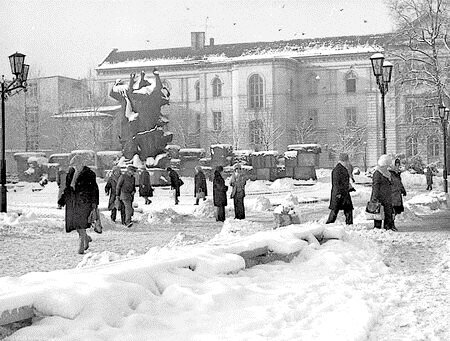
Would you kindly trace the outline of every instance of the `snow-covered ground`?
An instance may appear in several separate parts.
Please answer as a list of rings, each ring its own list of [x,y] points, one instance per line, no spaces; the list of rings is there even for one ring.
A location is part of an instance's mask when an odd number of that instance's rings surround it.
[[[226,223],[217,223],[213,217],[212,184],[208,182],[210,199],[194,207],[192,179],[184,178],[180,205],[175,206],[168,188],[157,188],[151,205],[143,205],[142,197],[137,199],[136,223],[130,230],[109,221],[106,195],[100,195],[104,234],[91,236],[95,239],[85,256],[77,255],[76,235],[64,233],[64,210],[56,210],[56,183],[51,183],[41,190],[38,184],[19,184],[8,192],[8,214],[0,214],[0,240],[4,246],[0,251],[0,299],[14,301],[13,294],[18,294],[26,302],[32,301],[41,317],[35,318],[32,325],[16,331],[7,340],[398,340],[448,340],[449,292],[450,244],[447,234],[431,232],[389,232],[372,229],[372,222],[365,219],[364,208],[372,189],[364,184],[371,180],[362,175],[356,176],[356,191],[352,195],[355,207],[353,226],[345,226],[342,212],[333,227],[342,232],[341,238],[321,244],[304,242],[300,254],[289,263],[279,261],[243,269],[239,256],[221,253],[196,254],[208,244],[223,248],[251,237],[257,240],[272,238],[276,245],[278,229],[273,231],[273,209],[280,204],[294,207],[300,217],[301,228],[325,228],[330,190],[330,170],[319,169],[317,181],[278,180],[273,183],[261,181],[250,182],[247,187],[246,207],[248,219],[241,221],[233,220],[232,199],[229,203]],[[425,176],[403,173],[402,178],[407,191],[404,214],[399,217],[397,223],[428,226],[426,217],[447,209],[447,196],[438,190],[442,187],[440,178],[435,177],[434,192],[425,192]],[[202,265],[194,269],[180,266],[162,267],[151,266],[163,260],[191,259],[194,255],[200,256]],[[300,242],[295,236],[285,233],[282,245],[295,245]],[[54,251],[41,253],[23,246],[31,241],[34,247],[53,247]],[[124,268],[119,277],[104,269],[118,267]],[[170,237],[156,242],[142,237],[155,237],[165,233]],[[21,250],[20,267],[16,263],[18,258],[11,257],[15,249]],[[37,272],[38,263],[45,263],[47,272]],[[421,268],[416,265],[419,252],[424,261]],[[67,259],[73,266],[64,266],[57,259]],[[102,191],[105,184],[99,179],[99,186]],[[8,333],[0,327],[0,336]]]

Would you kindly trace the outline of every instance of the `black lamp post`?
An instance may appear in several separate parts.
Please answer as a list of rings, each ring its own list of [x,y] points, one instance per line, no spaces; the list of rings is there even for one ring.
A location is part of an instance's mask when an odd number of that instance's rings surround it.
[[[386,154],[386,125],[385,102],[385,96],[388,91],[388,83],[390,83],[392,74],[393,64],[384,60],[384,56],[380,53],[376,53],[370,57],[372,65],[373,73],[376,77],[376,81],[380,91],[382,100],[382,154]]]
[[[7,212],[6,166],[5,137],[5,101],[8,96],[11,96],[22,89],[26,89],[26,82],[28,75],[29,65],[24,64],[25,55],[17,52],[12,55],[9,58],[12,73],[16,77],[8,84],[5,80],[3,74],[1,81],[1,102],[2,114],[1,119],[2,135],[1,139],[2,143],[0,171],[1,194],[0,197],[0,212]],[[17,92],[12,93],[15,89]]]
[[[441,104],[438,108],[439,116],[441,121],[443,133],[443,146],[444,162],[443,173],[444,193],[448,193],[447,171],[447,128],[449,116],[450,109]]]

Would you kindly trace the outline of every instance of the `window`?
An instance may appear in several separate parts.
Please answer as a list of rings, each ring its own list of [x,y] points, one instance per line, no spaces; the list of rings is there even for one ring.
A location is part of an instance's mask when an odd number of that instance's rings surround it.
[[[318,124],[318,109],[309,109],[308,112],[308,119],[309,123],[313,126],[317,126]]]
[[[290,79],[289,90],[289,97],[291,101],[294,100],[294,83],[292,78]]]
[[[428,156],[431,157],[437,157],[439,156],[440,148],[440,143],[439,139],[435,136],[430,136],[429,138],[428,136],[427,142]]]
[[[217,77],[215,77],[212,83],[213,97],[221,97],[222,95],[222,84],[221,80]]]
[[[318,90],[320,78],[317,74],[313,73],[312,73],[310,74],[309,74],[306,80],[307,92],[309,95],[313,95],[318,94]]]
[[[222,114],[221,112],[213,111],[213,127],[214,131],[221,131],[222,129]]]
[[[27,86],[26,91],[27,89],[26,95],[30,97],[37,97],[37,83],[28,83]]]
[[[197,113],[196,118],[196,127],[197,133],[200,133],[201,127],[201,114],[199,113]]]
[[[417,147],[418,149],[417,137],[413,136],[410,136],[406,138],[406,155],[407,157],[411,157],[416,155],[418,154]]]
[[[250,143],[253,144],[257,145],[262,143],[262,138],[263,128],[262,121],[260,120],[252,120],[254,121],[250,121],[249,125]]]
[[[198,101],[200,100],[200,83],[201,82],[197,81],[194,86],[195,90],[195,100]]]
[[[257,74],[255,74],[250,77],[248,84],[248,93],[249,107],[253,109],[260,108],[264,107],[263,97],[264,93],[263,92],[263,79]]]
[[[347,126],[355,126],[357,122],[357,118],[356,109],[355,107],[350,107],[345,109],[345,121]]]
[[[356,81],[357,77],[354,71],[350,71],[346,76],[346,92],[349,93],[355,93],[356,91]]]
[[[27,151],[35,151],[39,149],[39,112],[37,106],[31,106],[25,108],[25,134],[26,140],[25,142]]]

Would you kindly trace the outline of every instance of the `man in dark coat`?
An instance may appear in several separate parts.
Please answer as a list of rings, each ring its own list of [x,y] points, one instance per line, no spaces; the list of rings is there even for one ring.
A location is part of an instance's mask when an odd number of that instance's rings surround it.
[[[173,189],[174,191],[175,206],[176,205],[178,205],[179,201],[180,191],[180,187],[181,187],[183,183],[179,176],[177,172],[170,167],[168,167],[167,170],[169,173],[169,177],[172,191]]]
[[[77,231],[79,235],[79,244],[78,253],[82,254],[89,248],[89,243],[93,239],[86,234],[86,229],[90,227],[89,217],[92,211],[96,209],[99,203],[99,190],[96,181],[96,174],[90,168],[86,166],[86,160],[81,155],[77,154],[70,160],[70,167],[66,179],[66,184],[63,195],[58,202],[59,205],[66,207],[65,212],[65,226],[66,232]]]
[[[349,156],[345,153],[341,153],[339,157],[339,161],[333,170],[331,175],[332,179],[332,186],[330,203],[329,208],[331,210],[328,219],[326,223],[335,223],[339,210],[343,210],[346,218],[346,224],[348,225],[353,224],[353,207],[349,189],[350,191],[350,176],[348,170]]]
[[[227,197],[226,193],[228,189],[222,176],[223,168],[222,166],[217,166],[214,172],[213,185],[213,203],[216,208],[216,221],[225,221],[225,208],[227,205]]]
[[[426,166],[424,174],[425,172],[427,186],[426,190],[432,190],[433,180],[433,176],[434,174],[432,168],[431,170],[431,166]]]
[[[205,201],[206,200],[207,192],[207,187],[206,178],[201,166],[196,166],[195,168],[194,183],[194,195],[196,199],[195,205],[198,205],[199,203],[200,198],[204,200]]]
[[[148,198],[153,196],[153,187],[151,186],[150,175],[146,168],[144,166],[140,174],[139,179],[139,195],[145,199],[145,204],[147,205],[151,203],[152,201]]]
[[[119,205],[116,205],[116,197],[117,199],[116,191],[118,180],[121,174],[121,170],[119,166],[113,166],[112,173],[107,182],[105,186],[105,191],[106,195],[109,195],[108,210],[112,211],[111,212],[111,219],[114,223],[116,220],[117,210],[119,210],[121,215],[121,220],[122,224],[125,224],[125,212],[124,208],[120,205],[121,203],[119,199]]]
[[[131,220],[134,213],[133,205],[136,183],[134,175],[137,169],[133,166],[129,164],[125,173],[120,176],[117,185],[116,190],[116,194],[120,199],[123,204],[125,212],[125,224],[128,228],[132,226],[132,222]]]

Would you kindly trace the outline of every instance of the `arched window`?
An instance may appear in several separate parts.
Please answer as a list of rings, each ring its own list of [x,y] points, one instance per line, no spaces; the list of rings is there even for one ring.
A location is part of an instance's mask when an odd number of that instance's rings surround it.
[[[346,75],[345,82],[346,80],[346,92],[349,93],[355,93],[356,91],[356,84],[357,76],[356,74],[353,70],[349,72]]]
[[[200,100],[200,82],[198,81],[197,80],[194,86],[195,92],[195,99],[196,101]]]
[[[221,97],[222,95],[222,84],[221,80],[217,77],[215,77],[212,83],[213,97]]]
[[[313,95],[318,94],[318,92],[320,77],[315,73],[310,73],[307,78],[306,81],[307,92],[309,95]]]
[[[418,154],[418,146],[417,137],[415,136],[408,136],[406,139],[406,156],[409,157],[410,157],[414,156]]]
[[[264,94],[263,87],[263,81],[262,77],[257,74],[253,74],[249,79],[248,84],[248,101],[249,108],[255,109],[256,108],[260,108],[264,107],[264,103],[263,98]]]
[[[428,136],[427,142],[428,156],[431,157],[438,157],[440,152],[440,143],[439,139],[435,136],[430,136],[429,138]]]
[[[261,120],[254,120],[249,122],[249,139],[251,144],[253,144],[257,145],[262,143],[262,142],[263,125]]]

